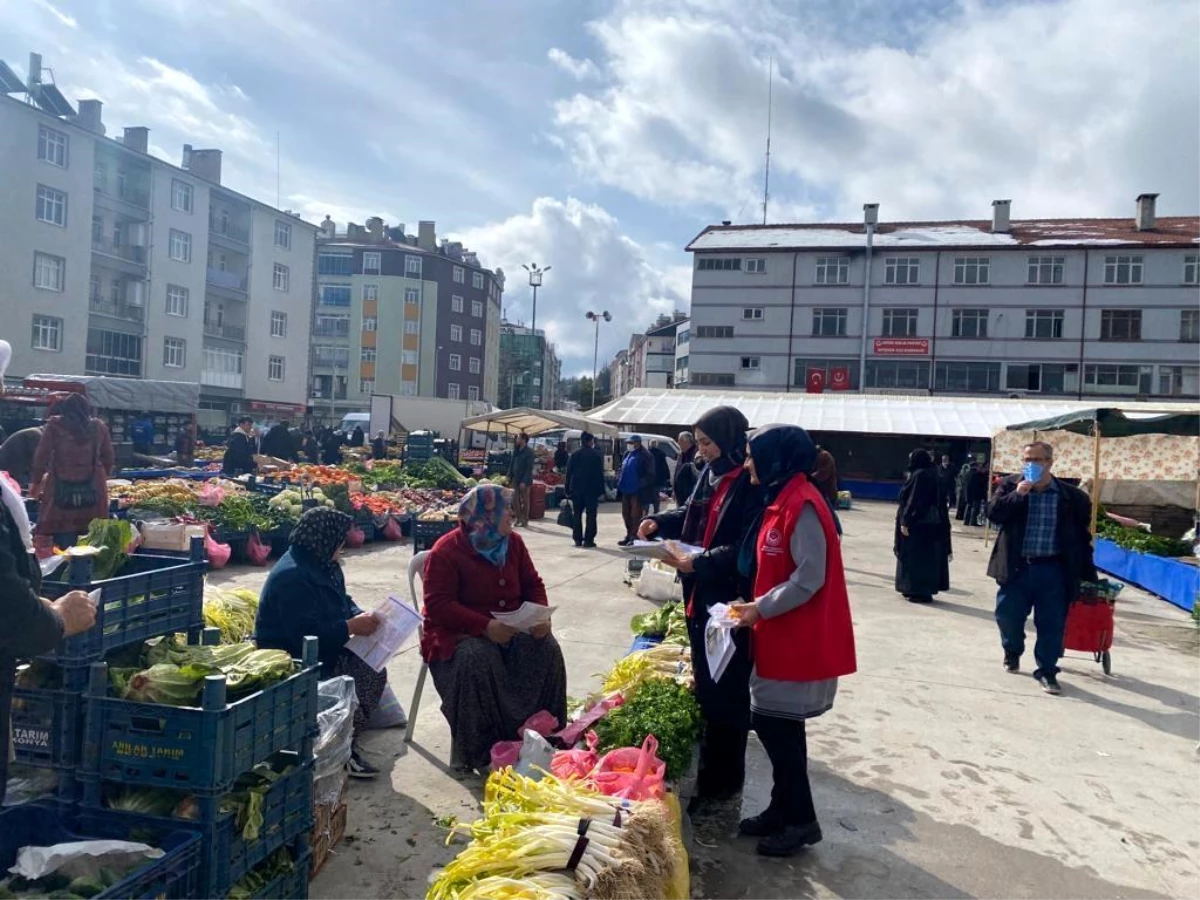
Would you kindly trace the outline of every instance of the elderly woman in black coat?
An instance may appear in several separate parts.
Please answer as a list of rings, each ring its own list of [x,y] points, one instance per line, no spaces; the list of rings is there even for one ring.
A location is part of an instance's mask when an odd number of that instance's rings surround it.
[[[922,448],[910,453],[907,479],[901,491],[896,517],[894,552],[897,560],[895,587],[908,601],[916,603],[931,603],[935,593],[949,589],[949,561],[952,554],[948,508],[931,455]]]

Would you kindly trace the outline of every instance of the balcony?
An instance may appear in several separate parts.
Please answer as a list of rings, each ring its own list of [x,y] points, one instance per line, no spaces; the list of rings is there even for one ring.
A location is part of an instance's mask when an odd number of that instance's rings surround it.
[[[149,210],[150,204],[149,191],[125,184],[120,184],[114,189],[110,189],[106,186],[101,187],[98,183],[95,187],[95,193],[102,198],[111,198],[142,210]]]
[[[201,371],[200,384],[210,387],[226,389],[239,390],[243,389],[243,373],[220,371],[205,369]]]
[[[93,295],[89,300],[89,312],[124,321],[140,323],[144,321],[145,311],[143,307],[123,302],[115,302]]]
[[[237,299],[245,300],[248,292],[248,278],[237,273],[208,267],[206,271],[206,280],[208,285]]]
[[[117,268],[128,273],[144,278],[146,274],[146,265],[147,253],[145,247],[125,243],[119,244],[107,239],[93,235],[92,244],[93,253],[98,254],[109,260],[117,263]]]
[[[205,336],[220,338],[233,341],[245,342],[245,330],[244,326],[205,321],[203,327]]]
[[[228,243],[239,249],[244,249],[249,246],[249,228],[226,220],[210,217],[209,222],[209,235],[218,239],[216,243]]]

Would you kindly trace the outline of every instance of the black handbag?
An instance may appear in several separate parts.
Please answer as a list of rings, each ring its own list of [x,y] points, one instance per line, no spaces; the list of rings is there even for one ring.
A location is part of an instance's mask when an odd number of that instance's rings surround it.
[[[54,491],[54,504],[57,508],[72,510],[88,508],[94,506],[98,500],[98,494],[94,482],[95,468],[98,464],[99,451],[98,440],[94,444],[92,477],[84,481],[67,481],[56,477]]]
[[[574,523],[574,518],[573,505],[570,500],[564,500],[561,506],[557,519],[557,525],[573,529]]]

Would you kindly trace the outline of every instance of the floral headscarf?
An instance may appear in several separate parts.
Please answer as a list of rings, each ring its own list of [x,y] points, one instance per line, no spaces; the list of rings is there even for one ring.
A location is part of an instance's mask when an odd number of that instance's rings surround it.
[[[315,563],[334,569],[338,568],[338,563],[334,559],[334,555],[343,544],[354,521],[351,516],[329,507],[317,507],[304,512],[289,538],[289,546],[294,548],[299,547]]]
[[[509,535],[500,535],[499,528],[508,507],[508,498],[504,489],[495,485],[479,485],[466,494],[459,507],[459,519],[473,548],[482,556],[498,568],[505,564],[509,542]]]

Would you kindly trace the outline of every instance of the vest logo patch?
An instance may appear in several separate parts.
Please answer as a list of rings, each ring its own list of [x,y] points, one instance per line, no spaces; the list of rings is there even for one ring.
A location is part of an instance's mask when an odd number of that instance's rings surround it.
[[[782,554],[783,535],[779,529],[772,527],[767,530],[763,538],[763,545],[761,552],[765,555],[770,556],[774,556]]]

